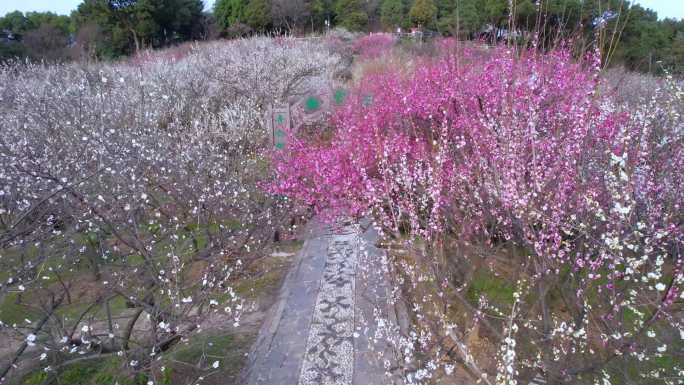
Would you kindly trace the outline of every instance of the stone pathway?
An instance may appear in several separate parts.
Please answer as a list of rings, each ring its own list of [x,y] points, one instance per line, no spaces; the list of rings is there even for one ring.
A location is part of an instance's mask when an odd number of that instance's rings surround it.
[[[386,366],[393,366],[388,350],[383,356],[377,353],[385,348],[381,342],[372,343],[374,332],[371,320],[378,315],[387,317],[386,300],[387,290],[381,264],[383,257],[382,251],[374,247],[377,236],[374,230],[358,225],[348,225],[335,229],[313,222],[307,231],[307,239],[293,267],[286,278],[277,301],[263,325],[256,343],[250,354],[243,383],[251,385],[383,385],[393,383],[384,375]],[[368,270],[362,266],[374,266]]]

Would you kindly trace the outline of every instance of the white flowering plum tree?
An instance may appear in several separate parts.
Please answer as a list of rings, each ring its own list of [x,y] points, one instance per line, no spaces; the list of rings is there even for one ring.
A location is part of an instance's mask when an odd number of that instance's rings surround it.
[[[49,66],[15,63],[0,67],[0,272],[0,326],[3,340],[14,341],[11,357],[0,368],[0,378],[5,379],[28,358],[38,356],[48,378],[70,363],[92,360],[109,355],[124,357],[131,371],[149,372],[155,360],[178,343],[200,330],[209,318],[220,316],[223,322],[238,325],[244,305],[232,285],[248,266],[255,267],[273,241],[275,232],[289,232],[293,219],[302,214],[284,198],[270,197],[260,187],[268,177],[267,138],[263,125],[263,112],[270,103],[300,94],[333,76],[340,59],[321,43],[287,38],[257,38],[190,46],[185,49],[140,55],[123,63]]]

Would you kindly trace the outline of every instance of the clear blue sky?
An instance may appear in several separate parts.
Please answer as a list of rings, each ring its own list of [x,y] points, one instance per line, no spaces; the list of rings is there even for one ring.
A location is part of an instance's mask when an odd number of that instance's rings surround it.
[[[15,10],[25,11],[50,11],[61,14],[69,14],[82,0],[0,0],[0,16]],[[653,9],[658,12],[659,18],[664,18],[668,17],[673,18],[684,19],[684,0],[635,0],[645,7]],[[208,9],[213,4],[214,0],[203,0]]]

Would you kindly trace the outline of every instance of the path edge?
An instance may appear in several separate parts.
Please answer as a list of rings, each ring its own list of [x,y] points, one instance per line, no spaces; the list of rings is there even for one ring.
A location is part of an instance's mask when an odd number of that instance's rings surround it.
[[[298,251],[283,280],[276,299],[274,303],[270,306],[259,330],[258,335],[247,354],[247,359],[239,377],[239,384],[251,384],[250,380],[254,374],[254,369],[259,368],[262,360],[264,360],[276,335],[280,325],[287,301],[290,296],[292,286],[306,256],[311,246],[311,242],[314,238],[310,237],[317,225],[317,221],[313,219],[308,222],[302,235],[304,242],[302,248]]]

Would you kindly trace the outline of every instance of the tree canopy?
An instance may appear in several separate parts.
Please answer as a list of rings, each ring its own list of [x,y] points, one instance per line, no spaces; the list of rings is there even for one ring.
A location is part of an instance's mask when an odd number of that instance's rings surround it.
[[[404,4],[402,0],[384,0],[381,5],[381,21],[384,26],[388,28],[391,28],[404,25],[406,21],[405,11]]]
[[[363,6],[362,2],[359,0],[338,0],[336,4],[336,20],[339,25],[350,30],[359,30],[365,27],[368,22],[368,15]]]
[[[416,0],[410,10],[409,15],[411,22],[418,26],[432,26],[433,22],[438,10],[436,6],[432,0]]]

